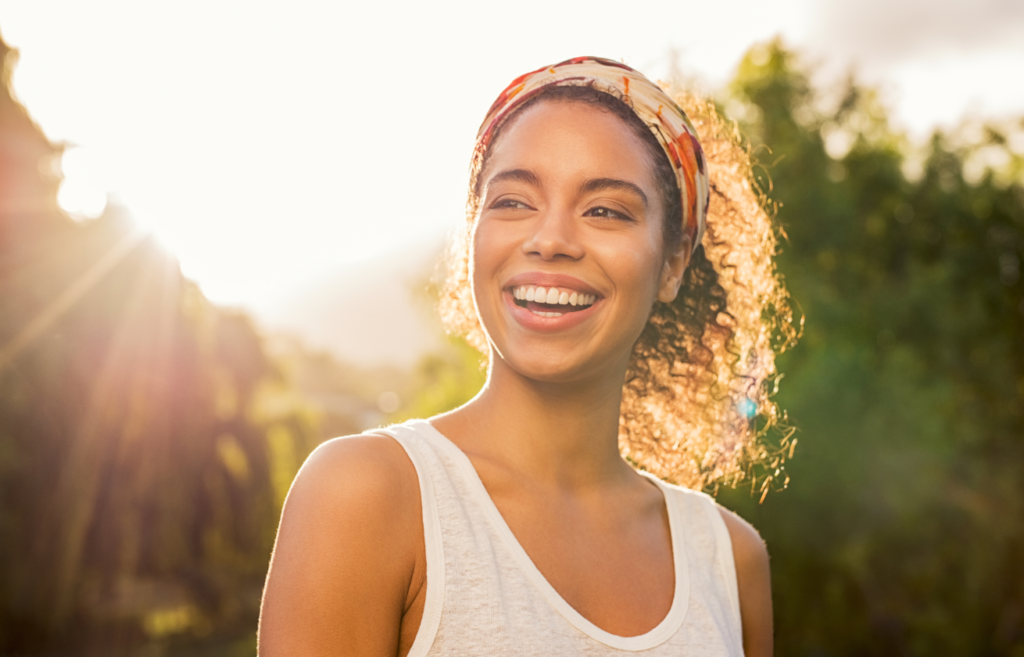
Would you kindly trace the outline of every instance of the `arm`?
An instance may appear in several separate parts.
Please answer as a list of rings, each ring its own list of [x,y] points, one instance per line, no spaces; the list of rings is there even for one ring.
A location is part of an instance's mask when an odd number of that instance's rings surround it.
[[[300,470],[286,501],[264,592],[259,629],[259,654],[263,657],[315,657],[341,654],[367,656],[396,655],[408,632],[401,624],[412,601],[425,591],[425,569],[418,481],[415,469],[399,443],[384,436],[360,436],[330,441],[316,449]],[[417,627],[410,628],[414,638]]]
[[[719,511],[729,531],[736,569],[742,627],[744,654],[748,657],[771,657],[773,653],[773,619],[769,562],[767,550],[761,537],[751,525],[735,514],[719,506]]]

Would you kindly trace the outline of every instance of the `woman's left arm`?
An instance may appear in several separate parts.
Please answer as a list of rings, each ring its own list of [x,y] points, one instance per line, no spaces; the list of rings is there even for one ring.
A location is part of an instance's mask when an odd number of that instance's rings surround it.
[[[746,657],[771,657],[773,653],[773,618],[769,562],[767,549],[759,534],[749,523],[730,511],[719,506],[719,510],[730,534],[736,570],[742,627],[744,653]]]

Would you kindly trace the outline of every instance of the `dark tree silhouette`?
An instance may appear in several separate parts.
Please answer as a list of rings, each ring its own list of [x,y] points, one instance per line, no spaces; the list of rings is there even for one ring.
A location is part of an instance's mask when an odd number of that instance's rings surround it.
[[[169,634],[200,635],[237,630],[253,635],[260,592],[282,498],[296,466],[320,438],[311,417],[294,404],[267,399],[284,383],[247,316],[212,307],[194,284],[183,278],[176,261],[151,239],[138,232],[123,210],[111,206],[96,220],[80,225],[61,212],[56,202],[61,147],[50,144],[10,92],[10,72],[16,55],[0,42],[0,386],[0,652],[26,652],[63,645],[102,646],[108,655]]]

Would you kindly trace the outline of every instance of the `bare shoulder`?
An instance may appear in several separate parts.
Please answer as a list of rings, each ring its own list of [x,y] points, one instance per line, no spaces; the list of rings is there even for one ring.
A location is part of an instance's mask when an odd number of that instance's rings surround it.
[[[773,615],[768,551],[762,538],[752,525],[736,514],[718,505],[718,509],[730,535],[736,571],[743,636],[744,652],[747,657],[770,657],[773,653]]]
[[[765,543],[755,528],[743,518],[718,504],[718,510],[728,530],[732,544],[734,558],[737,569],[764,566],[767,570],[768,564],[768,553]]]
[[[284,505],[279,537],[300,525],[303,531],[313,530],[327,532],[328,536],[337,532],[351,533],[356,526],[364,533],[371,532],[379,525],[392,531],[401,530],[403,525],[417,524],[420,516],[418,479],[414,466],[399,443],[386,435],[364,434],[333,439],[322,444],[308,457],[295,478]]]
[[[418,497],[418,478],[414,467],[400,444],[386,435],[372,434],[362,434],[329,440],[317,447],[302,466],[292,486],[285,504],[285,513],[297,506],[321,506],[357,502],[370,504],[375,510],[384,511],[407,507],[411,496]]]
[[[265,589],[259,632],[260,656],[295,654],[314,655],[336,654],[344,646],[359,655],[396,654],[398,647],[399,631],[411,588],[415,587],[423,541],[418,481],[415,468],[402,447],[392,438],[381,435],[362,435],[335,439],[318,447],[304,463],[286,499]]]

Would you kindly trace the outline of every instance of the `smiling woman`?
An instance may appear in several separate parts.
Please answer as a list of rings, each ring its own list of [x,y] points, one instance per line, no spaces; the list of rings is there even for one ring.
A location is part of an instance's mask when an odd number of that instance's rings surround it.
[[[319,448],[304,466],[287,500],[266,589],[260,629],[260,654],[457,655],[523,654],[771,655],[771,602],[766,549],[754,529],[696,489],[731,480],[763,455],[753,416],[771,423],[776,412],[764,385],[774,371],[773,336],[793,337],[783,290],[773,270],[774,232],[749,181],[749,160],[708,103],[690,102],[708,147],[707,159],[688,116],[660,88],[623,64],[595,58],[577,58],[520,77],[498,98],[481,128],[473,158],[466,240],[454,252],[442,310],[446,322],[489,355],[488,382],[476,398],[448,414],[332,441]]]

